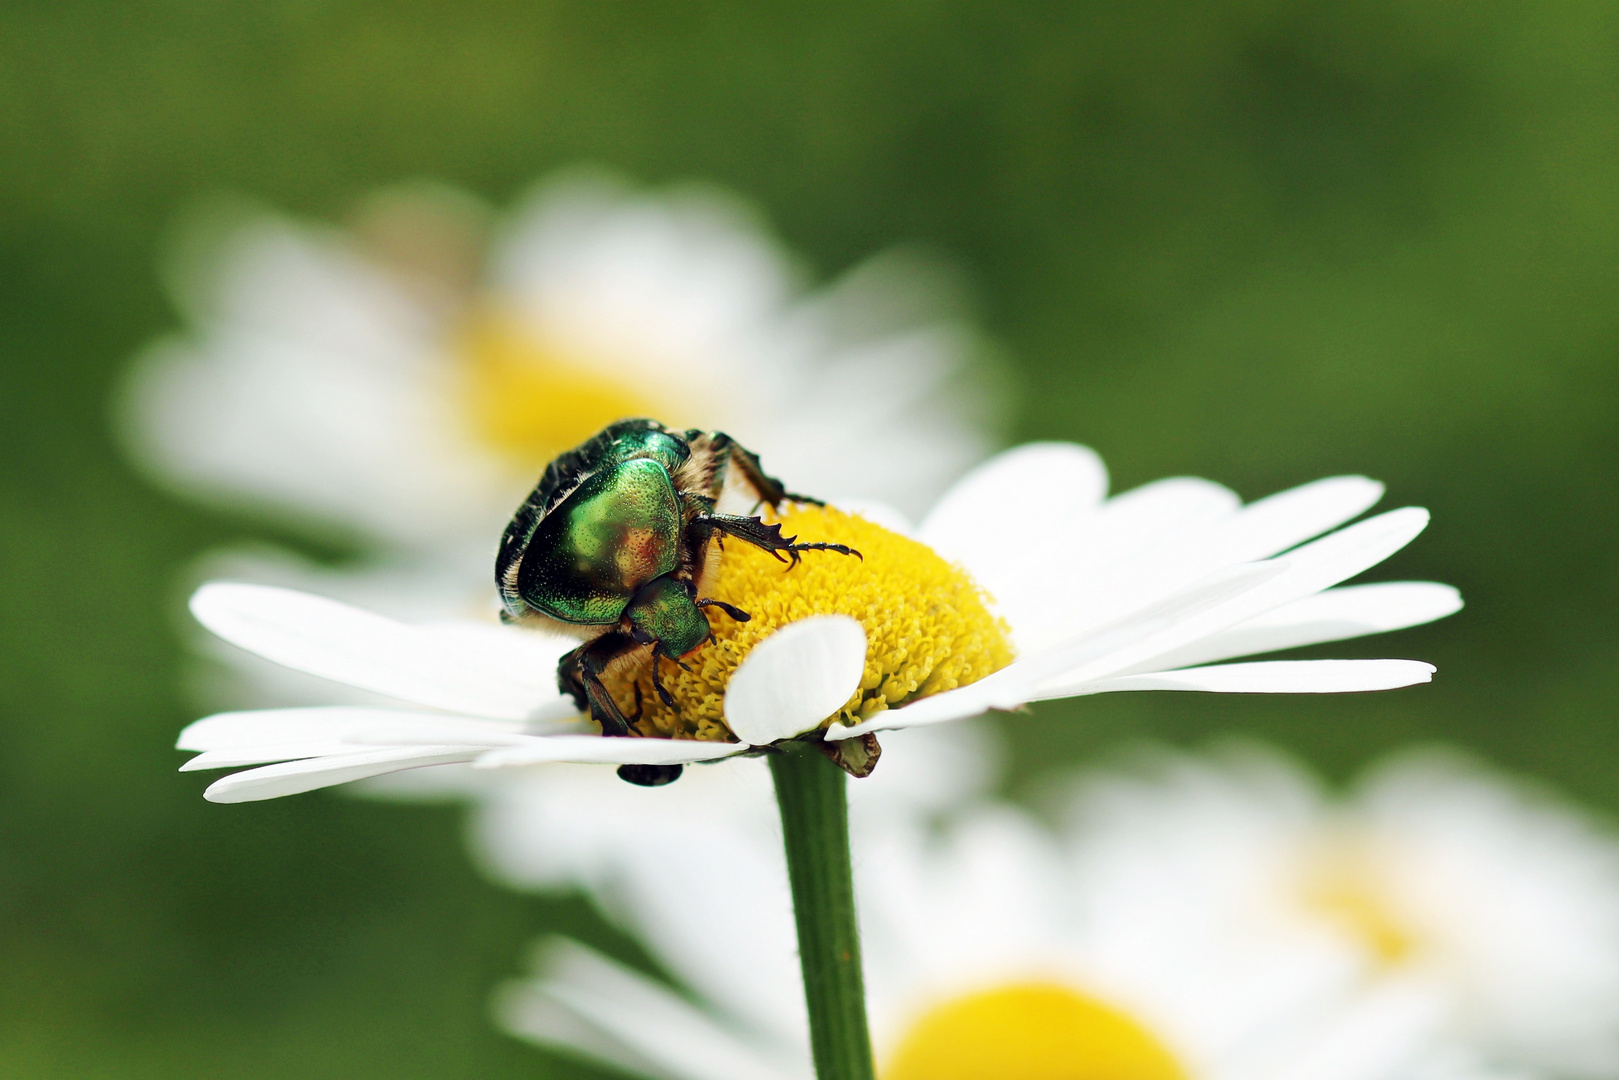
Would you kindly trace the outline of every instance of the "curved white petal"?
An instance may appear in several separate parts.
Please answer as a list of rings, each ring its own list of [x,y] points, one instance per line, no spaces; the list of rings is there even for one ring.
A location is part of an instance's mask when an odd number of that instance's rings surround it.
[[[180,732],[176,749],[194,751],[230,750],[278,744],[329,741],[340,743],[370,731],[382,729],[416,730],[453,724],[466,736],[531,730],[518,722],[456,718],[399,709],[336,706],[237,711],[217,714],[195,721]],[[476,738],[466,737],[439,742],[477,742]]]
[[[1227,487],[1200,477],[1169,477],[1145,484],[1110,498],[1103,506],[1088,535],[1080,539],[1073,557],[1081,570],[1090,574],[1157,549],[1174,549],[1183,538],[1203,538],[1209,530],[1230,519],[1241,507],[1240,498]]]
[[[1154,660],[1154,667],[1165,669],[1188,667],[1241,656],[1254,655],[1408,628],[1431,622],[1457,612],[1463,605],[1459,592],[1451,586],[1428,582],[1393,582],[1331,589],[1288,604]]]
[[[1377,565],[1404,547],[1426,528],[1430,517],[1427,510],[1417,507],[1406,507],[1384,513],[1328,535],[1287,553],[1286,559],[1291,568],[1286,578],[1276,583],[1276,591],[1287,595],[1288,601],[1321,591]]]
[[[508,984],[497,996],[494,1007],[498,1023],[512,1034],[545,1044],[569,1048],[646,1074],[688,1080],[810,1080],[807,1064],[767,1057],[666,988],[572,941],[555,937],[542,945],[538,955],[538,977]]]
[[[867,643],[862,624],[849,616],[831,615],[808,618],[789,624],[753,647],[727,685],[724,703],[726,722],[738,737],[752,745],[763,745],[813,729],[844,704],[859,687],[864,673]]]
[[[1053,603],[1049,584],[1033,581],[1034,602],[1059,615],[1063,611],[1082,611],[1091,623],[1100,624],[1173,592],[1224,566],[1269,558],[1357,515],[1381,497],[1382,485],[1360,476],[1327,478],[1238,507],[1235,495],[1221,486],[1184,478],[1147,485],[1109,502],[1095,524],[1107,544],[1075,542],[1073,557],[1082,559],[1087,572],[1060,580],[1061,603]],[[1049,642],[1058,636],[1036,624],[1020,629],[1019,644]]]
[[[899,708],[886,710],[856,725],[846,726],[836,721],[829,726],[824,737],[830,741],[838,741],[875,731],[904,729],[966,719],[995,709],[1008,710],[1017,708],[1028,700],[1031,690],[1021,681],[991,681],[987,679],[970,685],[927,697]]]
[[[1284,576],[1288,565],[1283,559],[1228,568],[1108,626],[1082,633],[1058,647],[1023,658],[975,683],[884,712],[856,726],[831,725],[826,738],[841,739],[877,730],[894,729],[946,722],[994,709],[1010,709],[1034,699],[1036,687],[1057,680],[1065,671],[1094,678],[1113,673],[1143,655],[1157,655],[1166,648],[1162,643],[1184,633],[1201,634],[1199,627],[1251,593]]]
[[[1135,636],[1113,651],[1091,647],[1092,659],[1071,667],[1059,682],[1055,672],[1042,672],[1042,696],[1060,696],[1062,686],[1084,686],[1106,677],[1159,670],[1162,659],[1228,629],[1326,589],[1378,563],[1409,543],[1428,523],[1428,512],[1419,508],[1404,508],[1373,517],[1293,550],[1284,557],[1252,565],[1282,568],[1282,572],[1249,588],[1238,588],[1227,601],[1197,609],[1181,618],[1166,619],[1160,631],[1144,636]]]
[[[1063,518],[1094,511],[1107,491],[1107,472],[1100,458],[1088,447],[1062,442],[1029,443],[1004,452],[974,469],[949,489],[924,520],[917,534],[923,541],[946,556],[974,568],[1005,551],[1005,507],[1040,508],[1042,517]]]
[[[558,762],[584,763],[669,765],[716,760],[746,752],[749,748],[746,744],[657,738],[609,737],[594,735],[559,735],[538,737],[525,740],[522,745],[487,751],[474,761],[474,767],[484,769]]]
[[[474,744],[491,748],[525,746],[534,740],[553,736],[517,729],[503,722],[487,722],[457,718],[432,718],[440,722],[380,727],[354,733],[344,740],[349,749],[366,746],[413,746]],[[597,738],[601,736],[592,734],[584,737]]]
[[[470,761],[481,751],[481,747],[426,747],[402,749],[394,748],[291,761],[233,774],[217,781],[204,791],[204,797],[212,802],[231,803],[264,800],[308,791],[411,768]]]
[[[1095,510],[1074,518],[1036,506],[1013,518],[995,516],[996,538],[968,568],[994,598],[999,612],[1010,622],[1019,651],[1030,654],[1073,636],[1080,628],[1105,625],[1159,600],[1220,567],[1240,560],[1207,557],[1207,537],[1236,514],[1241,500],[1227,488],[1207,480],[1179,476],[1151,483],[1114,497]]]
[[[277,587],[212,582],[196,590],[190,608],[199,622],[223,639],[284,666],[377,693],[449,711],[503,719],[560,718],[576,711],[555,687],[554,670],[503,663],[464,631],[408,625],[322,597]]]
[[[1056,696],[1135,690],[1169,690],[1226,693],[1345,693],[1392,689],[1429,682],[1435,669],[1431,664],[1407,660],[1361,660],[1265,661],[1211,666],[1123,676],[1098,680],[1077,688],[1066,683]]]
[[[361,747],[333,739],[322,741],[267,743],[209,750],[198,754],[179,766],[180,773],[239,767],[302,759],[345,755],[357,752]]]
[[[1373,506],[1383,495],[1385,486],[1364,476],[1348,475],[1321,479],[1265,497],[1243,507],[1235,519],[1214,538],[1222,556],[1237,561],[1247,561],[1269,557],[1342,524]]]

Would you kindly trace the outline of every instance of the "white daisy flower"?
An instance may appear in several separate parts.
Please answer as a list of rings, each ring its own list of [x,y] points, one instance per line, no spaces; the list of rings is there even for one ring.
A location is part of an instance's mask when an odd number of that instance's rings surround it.
[[[1369,994],[1397,992],[1427,999],[1455,1037],[1486,1049],[1494,1059],[1566,1076],[1619,1076],[1619,840],[1570,806],[1453,754],[1407,753],[1370,772],[1346,799],[1330,799],[1300,767],[1277,755],[1252,749],[1210,758],[1159,754],[1134,775],[1115,772],[1090,776],[1079,789],[1070,819],[1078,875],[1099,901],[1087,915],[1101,934],[1123,928],[1175,948],[1234,936],[1355,971]]]
[[[121,409],[127,443],[151,476],[189,495],[226,503],[255,505],[364,538],[376,552],[431,568],[469,568],[467,581],[482,586],[492,542],[545,463],[618,418],[653,414],[677,426],[727,430],[763,455],[770,466],[823,493],[921,506],[989,449],[983,423],[995,410],[982,382],[983,341],[961,316],[941,269],[898,251],[877,257],[818,292],[804,291],[796,264],[745,204],[716,190],[694,187],[642,194],[606,174],[574,170],[540,185],[482,240],[477,203],[464,195],[419,185],[383,192],[350,233],[258,213],[205,222],[183,245],[171,278],[189,329],[149,350],[135,365]]]
[[[1353,970],[1320,955],[1255,950],[1236,940],[1159,940],[1086,923],[1095,891],[1063,861],[1062,847],[1015,810],[979,806],[938,836],[907,817],[868,816],[856,835],[855,858],[869,1009],[882,1080],[1065,1080],[1074,1076],[1142,1080],[1354,1080],[1492,1076],[1464,1051],[1435,1037],[1435,1013],[1426,998],[1392,986],[1375,995],[1353,994]],[[698,994],[696,1003],[573,942],[551,938],[535,954],[535,975],[509,985],[497,998],[497,1019],[513,1034],[659,1080],[808,1080],[809,1069],[803,999],[797,991],[792,912],[766,784],[735,790],[726,813],[681,819],[687,830],[668,845],[646,844],[646,858],[620,864],[637,905],[620,916],[667,969]]]
[[[1093,452],[1063,443],[1014,449],[981,467],[950,490],[912,538],[894,514],[853,515],[829,507],[791,506],[780,523],[803,541],[849,543],[865,558],[809,557],[786,571],[768,552],[740,543],[727,546],[701,578],[701,591],[752,614],[745,622],[711,611],[712,636],[663,681],[673,705],[654,695],[645,663],[620,665],[602,677],[643,738],[606,739],[553,725],[573,720],[574,704],[555,689],[555,661],[571,642],[514,628],[406,625],[323,598],[270,587],[222,584],[203,587],[191,603],[199,622],[227,641],[284,666],[437,711],[373,708],[267,710],[210,717],[186,729],[181,748],[203,751],[186,769],[280,762],[227,777],[209,789],[209,798],[225,801],[272,797],[395,770],[456,761],[492,767],[563,761],[669,765],[753,753],[782,739],[824,737],[845,762],[876,750],[869,733],[954,720],[1047,698],[1121,690],[1168,689],[1225,692],[1342,692],[1393,688],[1428,681],[1433,668],[1411,660],[1212,661],[1416,625],[1457,610],[1456,591],[1430,582],[1334,587],[1400,549],[1427,524],[1424,510],[1399,509],[1308,541],[1361,513],[1381,495],[1381,485],[1357,476],[1320,481],[1245,506],[1227,489],[1200,479],[1167,480],[1105,500],[1105,473]]]

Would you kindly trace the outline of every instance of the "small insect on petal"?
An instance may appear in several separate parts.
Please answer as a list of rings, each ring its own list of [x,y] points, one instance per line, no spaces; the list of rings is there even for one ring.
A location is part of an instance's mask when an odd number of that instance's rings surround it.
[[[730,680],[725,696],[726,723],[739,738],[755,746],[811,731],[845,704],[859,687],[865,668],[866,638],[862,624],[846,615],[825,615],[793,622],[755,646]]]

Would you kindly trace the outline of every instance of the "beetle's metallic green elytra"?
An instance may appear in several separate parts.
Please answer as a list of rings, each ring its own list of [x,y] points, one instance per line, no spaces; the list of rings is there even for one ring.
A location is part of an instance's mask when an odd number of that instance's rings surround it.
[[[535,531],[517,577],[518,590],[524,602],[543,614],[566,623],[603,626],[616,624],[638,592],[647,584],[676,570],[682,519],[679,501],[669,472],[654,459],[642,458],[611,464],[589,477]]]
[[[720,600],[699,597],[708,541],[722,533],[767,550],[792,567],[803,550],[820,549],[858,555],[836,543],[799,544],[757,517],[714,513],[732,465],[761,502],[775,509],[788,500],[818,504],[818,500],[791,494],[761,470],[757,457],[722,432],[674,431],[649,418],[619,421],[551,463],[504,533],[496,562],[496,577],[507,621],[542,621],[587,639],[559,662],[558,684],[611,735],[632,735],[640,713],[628,718],[599,678],[608,664],[638,650],[647,651],[654,688],[671,708],[677,707],[659,678],[659,657],[677,661],[711,636],[704,607],[717,607],[740,621],[750,616]],[[679,767],[634,766],[620,772],[637,783],[666,783],[679,774]]]

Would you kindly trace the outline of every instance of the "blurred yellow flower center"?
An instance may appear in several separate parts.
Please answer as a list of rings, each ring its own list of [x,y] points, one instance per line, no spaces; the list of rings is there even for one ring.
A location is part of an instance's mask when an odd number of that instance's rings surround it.
[[[592,366],[541,345],[510,319],[485,314],[470,322],[459,346],[466,363],[467,404],[475,432],[525,471],[538,470],[557,455],[580,444],[611,423],[631,416],[668,416],[666,404],[641,388],[599,373],[601,365]]]
[[[1392,966],[1408,958],[1415,950],[1416,942],[1390,905],[1379,884],[1370,856],[1358,845],[1348,842],[1330,842],[1308,860],[1303,892],[1307,908],[1325,917],[1360,940],[1380,964]]]
[[[911,1028],[879,1073],[881,1080],[1183,1080],[1186,1075],[1172,1054],[1150,1031],[1121,1010],[1059,985],[1033,983],[1009,986],[952,1000],[928,1012]]]
[[[752,615],[749,622],[737,622],[718,609],[707,609],[714,639],[682,659],[686,671],[667,660],[658,661],[664,683],[681,708],[673,711],[656,698],[645,663],[609,673],[606,682],[627,714],[634,714],[635,684],[639,684],[642,714],[638,729],[644,734],[721,740],[730,736],[723,722],[723,694],[731,676],[753,646],[788,623],[819,614],[844,614],[861,621],[869,641],[863,682],[835,718],[851,724],[904,702],[971,683],[1008,664],[1013,656],[1006,624],[990,612],[985,594],[967,574],[920,543],[856,516],[828,507],[794,507],[780,519],[783,533],[805,542],[825,541],[845,544],[862,552],[863,559],[825,551],[807,551],[791,570],[764,551],[732,538],[716,553],[699,587],[702,597],[722,600]]]

